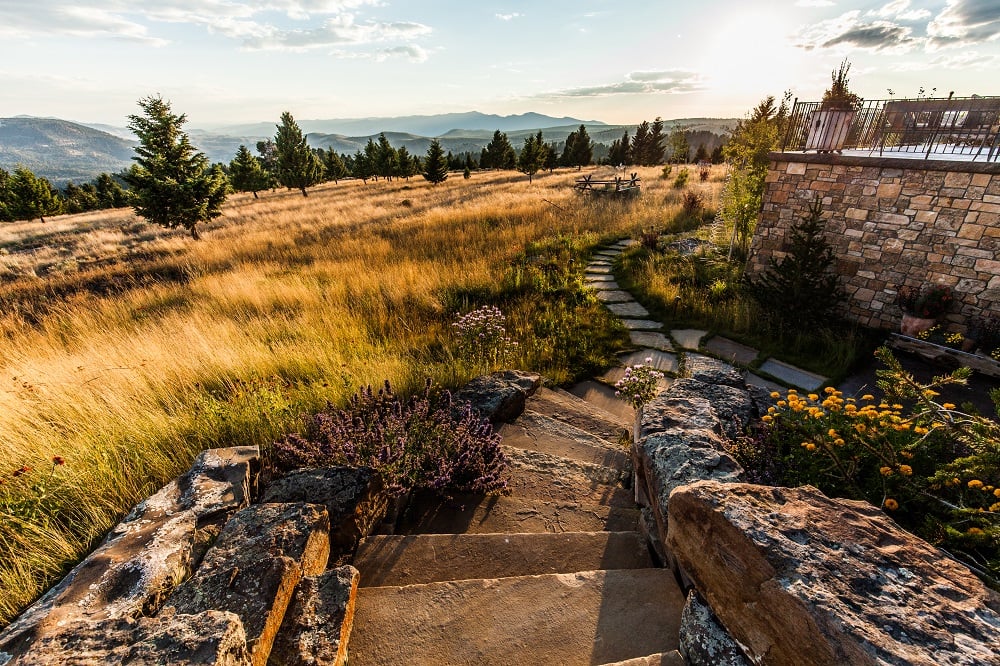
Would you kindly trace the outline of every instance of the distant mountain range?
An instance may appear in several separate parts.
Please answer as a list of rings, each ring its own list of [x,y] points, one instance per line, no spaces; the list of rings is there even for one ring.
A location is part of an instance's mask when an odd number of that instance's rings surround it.
[[[439,139],[445,151],[478,153],[491,139],[495,129],[503,131],[517,148],[525,138],[541,129],[546,142],[562,142],[583,123],[594,142],[609,145],[626,131],[633,133],[636,125],[611,125],[598,121],[585,121],[567,117],[559,118],[533,113],[505,116],[469,112],[425,116],[297,121],[312,146],[351,154],[364,147],[369,138],[384,132],[394,148],[404,146],[413,154],[424,154],[435,136]],[[127,128],[98,124],[77,123],[58,119],[21,116],[0,119],[0,167],[10,171],[21,164],[61,187],[68,181],[87,182],[103,172],[115,173],[131,165],[136,141]],[[257,142],[275,136],[276,123],[263,122],[243,125],[214,126],[210,129],[187,128],[193,144],[213,162],[230,162],[241,144],[254,149]],[[678,126],[695,131],[722,135],[735,125],[735,119],[694,118],[664,121],[666,131]]]

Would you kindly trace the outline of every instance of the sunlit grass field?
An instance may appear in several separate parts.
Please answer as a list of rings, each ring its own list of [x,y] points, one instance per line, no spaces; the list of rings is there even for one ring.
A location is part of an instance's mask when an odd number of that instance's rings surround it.
[[[136,503],[184,469],[202,448],[249,444],[265,445],[297,427],[301,414],[344,401],[361,386],[390,380],[399,393],[413,391],[427,379],[455,387],[484,369],[464,360],[449,326],[458,314],[488,302],[503,308],[510,333],[519,343],[513,365],[540,372],[564,384],[606,365],[628,337],[583,289],[579,278],[587,255],[597,244],[659,226],[677,212],[680,194],[652,168],[642,170],[644,194],[632,202],[595,202],[573,191],[576,170],[536,175],[534,183],[513,172],[476,173],[467,181],[458,174],[436,187],[422,180],[328,184],[312,189],[308,198],[286,191],[230,197],[223,216],[205,227],[201,241],[143,223],[127,209],[0,226],[0,493],[0,624],[5,624],[75,562]],[[689,184],[711,197],[719,182]]]

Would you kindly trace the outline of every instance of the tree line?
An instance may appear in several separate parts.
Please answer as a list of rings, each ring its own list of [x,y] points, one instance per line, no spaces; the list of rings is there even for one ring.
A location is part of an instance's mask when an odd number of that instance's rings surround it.
[[[79,186],[70,182],[61,190],[57,189],[45,178],[36,175],[25,167],[19,166],[11,174],[0,167],[0,221],[29,220],[39,218],[44,222],[44,217],[66,213],[77,213],[109,208],[129,206],[129,196],[119,180],[110,174],[102,173],[97,179]]]

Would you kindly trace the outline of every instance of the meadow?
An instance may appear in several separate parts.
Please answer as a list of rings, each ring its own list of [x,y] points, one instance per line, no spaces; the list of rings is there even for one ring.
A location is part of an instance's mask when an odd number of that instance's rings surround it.
[[[593,201],[573,191],[576,170],[537,175],[532,185],[520,173],[484,171],[464,181],[459,173],[437,187],[421,180],[331,183],[312,189],[308,198],[286,191],[230,196],[222,216],[204,228],[200,242],[182,232],[150,227],[129,210],[113,210],[0,226],[0,497],[0,625],[7,622],[79,560],[136,503],[184,469],[202,448],[249,444],[266,445],[301,426],[301,417],[330,403],[341,404],[362,386],[390,381],[399,394],[418,390],[427,378],[445,386],[457,386],[487,368],[463,358],[450,325],[458,315],[485,303],[500,306],[517,346],[511,365],[543,373],[552,383],[566,384],[607,367],[629,340],[625,331],[581,286],[585,259],[597,245],[663,225],[679,211],[681,193],[652,168],[641,170],[644,194],[631,202]],[[720,183],[714,178],[687,186],[712,198]],[[589,169],[609,176],[610,168]]]

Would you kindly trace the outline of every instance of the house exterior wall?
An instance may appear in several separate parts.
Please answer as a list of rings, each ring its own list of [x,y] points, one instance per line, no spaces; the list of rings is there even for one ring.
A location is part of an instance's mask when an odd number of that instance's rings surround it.
[[[827,237],[836,255],[836,269],[847,297],[846,317],[867,326],[896,329],[902,314],[895,302],[898,286],[937,283],[952,286],[957,301],[947,317],[951,329],[963,331],[970,317],[982,314],[1000,315],[1000,164],[793,153],[772,153],[763,202],[750,252],[748,271],[752,274],[766,268],[770,259],[784,256],[784,240],[789,227],[807,214],[808,205],[816,198],[822,198]]]

